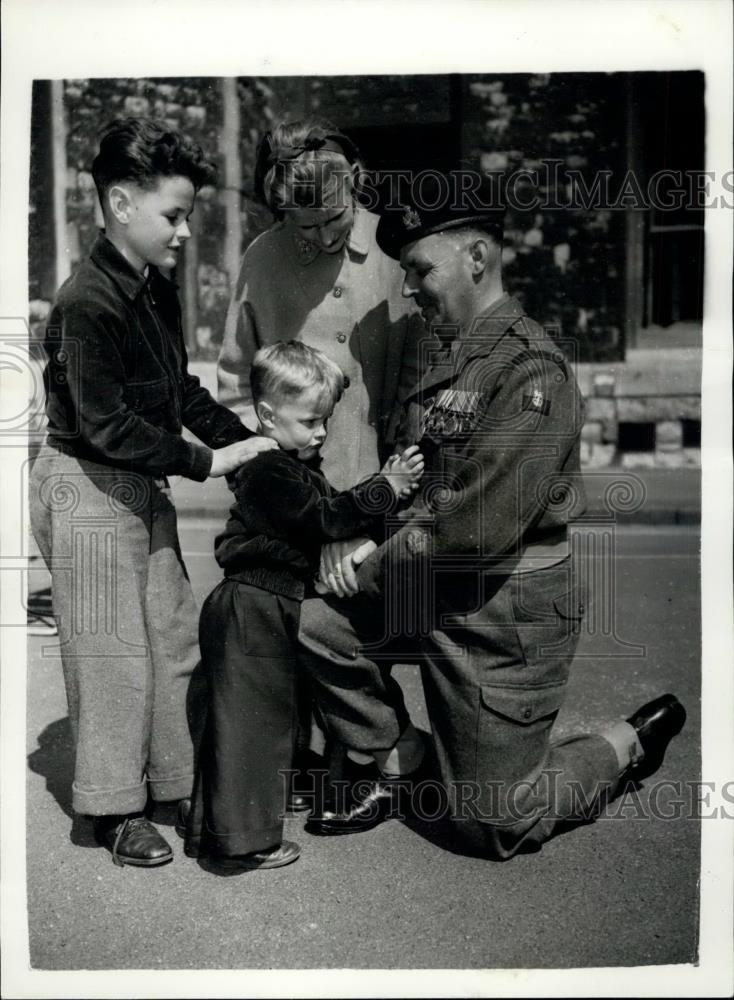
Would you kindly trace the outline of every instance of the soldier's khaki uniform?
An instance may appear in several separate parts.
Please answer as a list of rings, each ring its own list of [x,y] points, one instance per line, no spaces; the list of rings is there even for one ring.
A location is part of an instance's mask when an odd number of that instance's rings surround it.
[[[391,538],[365,561],[358,573],[363,593],[350,601],[314,600],[303,603],[301,629],[304,661],[318,687],[317,696],[330,730],[350,746],[366,751],[393,746],[406,722],[405,709],[387,668],[390,662],[414,662],[416,647],[422,654],[422,677],[441,775],[457,836],[501,859],[548,839],[560,821],[579,817],[603,790],[614,788],[620,775],[614,748],[601,736],[581,735],[550,745],[551,728],[562,703],[584,612],[584,598],[575,582],[569,553],[568,520],[584,510],[579,471],[579,442],[583,413],[583,399],[563,353],[508,295],[503,297],[476,324],[470,335],[433,354],[420,384],[405,402],[402,438],[418,441],[427,461],[421,494]]]

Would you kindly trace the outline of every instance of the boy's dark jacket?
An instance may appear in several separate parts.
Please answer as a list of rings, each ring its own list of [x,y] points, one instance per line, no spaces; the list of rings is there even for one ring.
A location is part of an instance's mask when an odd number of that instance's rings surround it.
[[[212,449],[252,436],[236,415],[217,402],[188,370],[176,285],[151,266],[147,278],[136,271],[102,233],[94,243],[90,256],[60,288],[47,324],[44,345],[48,358],[45,374],[49,441],[82,458],[149,475],[182,475],[201,482],[207,478],[212,465]],[[181,436],[184,425],[206,444],[191,443]]]
[[[318,568],[321,545],[366,534],[379,540],[382,520],[399,506],[395,494],[384,476],[376,474],[350,490],[338,492],[328,483],[319,469],[320,460],[300,461],[294,452],[271,450],[260,454],[240,468],[231,484],[237,498],[224,531],[215,541],[215,556],[226,577],[301,601]]]

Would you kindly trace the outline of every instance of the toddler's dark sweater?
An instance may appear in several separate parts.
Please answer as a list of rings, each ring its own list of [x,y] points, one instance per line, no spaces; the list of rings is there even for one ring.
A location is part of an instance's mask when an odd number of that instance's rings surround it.
[[[261,453],[241,467],[232,479],[236,501],[224,530],[215,540],[215,556],[226,577],[287,597],[302,600],[318,569],[321,547],[324,543],[366,535],[381,541],[384,518],[398,507],[398,501],[387,479],[381,474],[374,475],[351,489],[337,493],[319,470],[320,458],[301,462],[293,451],[272,450]]]

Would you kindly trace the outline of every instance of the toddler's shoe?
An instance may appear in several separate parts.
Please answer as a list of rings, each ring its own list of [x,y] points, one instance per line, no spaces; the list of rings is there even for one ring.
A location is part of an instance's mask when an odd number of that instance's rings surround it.
[[[211,855],[208,860],[211,866],[228,872],[261,870],[282,867],[294,862],[300,857],[301,849],[297,843],[285,840],[282,843],[271,848],[243,855],[231,856],[217,856]]]

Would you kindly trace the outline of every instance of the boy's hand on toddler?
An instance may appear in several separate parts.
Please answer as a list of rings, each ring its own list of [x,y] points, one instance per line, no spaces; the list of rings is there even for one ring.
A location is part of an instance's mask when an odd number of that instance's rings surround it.
[[[274,440],[260,435],[256,435],[243,441],[239,441],[227,446],[213,451],[213,459],[209,477],[214,478],[228,474],[247,462],[260,453],[278,447]]]
[[[393,455],[387,460],[381,472],[387,478],[397,497],[409,497],[417,488],[424,471],[424,458],[417,444],[405,449],[400,455]]]

